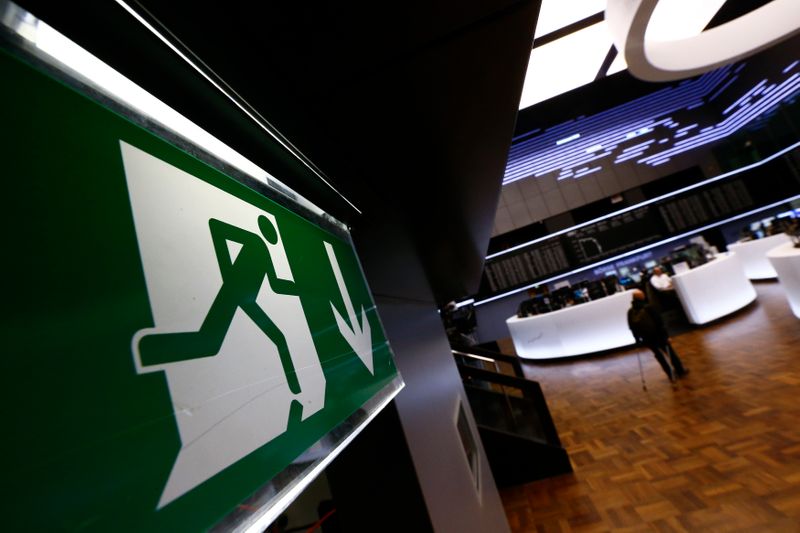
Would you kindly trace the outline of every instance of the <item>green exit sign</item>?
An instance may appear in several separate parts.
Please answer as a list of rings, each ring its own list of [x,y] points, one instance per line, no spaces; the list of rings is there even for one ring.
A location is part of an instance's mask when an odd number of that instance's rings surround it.
[[[67,77],[42,73],[35,57],[7,49],[0,54],[6,243],[2,275],[7,285],[2,378],[11,452],[3,469],[8,491],[5,514],[15,530],[164,531],[208,529],[233,512],[238,517],[257,499],[260,512],[274,504],[280,490],[299,481],[364,422],[365,405],[390,398],[402,385],[355,252],[346,232],[304,218],[72,88]],[[270,497],[271,481],[283,480]]]

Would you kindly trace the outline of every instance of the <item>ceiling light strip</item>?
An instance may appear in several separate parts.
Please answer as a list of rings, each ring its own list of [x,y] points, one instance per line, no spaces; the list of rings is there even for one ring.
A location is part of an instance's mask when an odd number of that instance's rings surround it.
[[[717,98],[721,94],[733,83],[738,79],[738,75],[734,75],[720,88],[708,98],[708,102],[710,102]]]
[[[699,97],[705,96],[720,84],[730,73],[732,67],[727,66],[703,75],[686,83],[664,88],[640,97],[603,112],[594,115],[584,120],[591,125],[598,121],[597,127],[604,125],[609,120],[620,120],[615,115],[645,108],[649,109],[652,104],[658,105],[663,99],[664,95],[676,92],[684,96],[693,95]],[[546,130],[541,136],[543,136],[558,129],[568,127],[570,123],[576,122],[575,118]],[[537,137],[512,145],[512,153],[520,147],[537,141],[541,137]],[[547,139],[546,144],[551,141]],[[742,63],[741,67],[747,63]]]
[[[577,149],[594,144],[609,144],[609,137],[623,130],[637,129],[644,124],[622,124],[628,117],[648,121],[641,117],[641,110],[646,108],[652,117],[679,110],[686,105],[686,101],[701,98],[716,87],[723,79],[708,87],[698,88],[695,83],[685,86],[693,89],[691,93],[675,88],[658,92],[645,98],[633,101],[636,105],[624,105],[617,108],[617,113],[602,113],[589,118],[580,125],[581,131],[602,131],[608,124],[613,123],[616,129],[610,131],[606,130],[598,134],[585,135],[583,139],[569,148]],[[564,135],[561,130],[557,133],[547,132],[538,137],[518,144],[511,148],[503,184],[537,174],[531,167],[541,168],[543,174],[559,168],[559,158],[567,157],[570,151],[562,152],[552,147],[553,139]],[[574,123],[564,125],[577,127]]]
[[[733,103],[723,110],[722,115],[726,115],[732,110],[737,107],[745,100],[753,94],[754,94],[757,89],[764,87],[768,80],[765,78]]]
[[[678,155],[696,147],[710,143],[729,136],[759,117],[772,108],[780,104],[782,100],[800,90],[800,75],[795,75],[794,79],[790,78],[780,85],[778,90],[771,93],[757,102],[741,108],[720,123],[709,128],[704,128],[698,135],[676,142],[673,147],[638,161],[647,164],[651,163],[656,159]]]
[[[576,127],[580,127],[583,132],[587,130],[597,132],[584,136],[582,143],[589,144],[602,143],[603,136],[612,136],[622,131],[637,130],[644,126],[652,124],[657,116],[672,113],[683,108],[687,99],[697,97],[693,95],[679,94],[674,93],[652,104],[646,101],[641,107],[631,108],[610,116],[603,117],[600,121],[590,119]],[[523,150],[514,150],[510,155],[505,178],[513,177],[530,165],[529,161],[534,157],[538,159],[542,153],[552,154],[549,159],[557,159],[561,151],[553,149],[551,139],[543,135],[538,143],[528,142]],[[642,117],[641,109],[647,109],[651,118]],[[573,147],[576,148],[582,144],[578,143]]]
[[[723,82],[730,73],[730,67],[726,67],[704,75],[686,84],[665,88],[641,97],[606,111],[594,115],[579,121],[582,128],[598,130],[605,129],[610,123],[616,125],[628,118],[638,119],[641,115],[641,110],[645,109],[656,115],[673,111],[681,108],[687,100],[701,99]],[[547,130],[539,136],[514,144],[510,150],[510,159],[518,158],[540,148],[552,144],[552,138],[556,136],[563,136],[562,130],[579,123],[576,119],[571,120]]]

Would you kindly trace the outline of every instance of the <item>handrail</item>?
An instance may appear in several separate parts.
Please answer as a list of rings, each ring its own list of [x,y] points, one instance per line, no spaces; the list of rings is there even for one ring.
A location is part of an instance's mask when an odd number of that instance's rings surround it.
[[[486,349],[473,346],[468,346],[452,345],[451,350],[454,354],[470,356],[479,356],[480,359],[490,359],[494,361],[500,361],[508,363],[512,366],[515,376],[520,377],[524,377],[524,373],[521,365],[520,360],[517,356],[505,354]]]
[[[546,403],[542,389],[538,382],[518,377],[456,363],[462,379],[471,378],[521,390],[524,398],[532,402],[533,406],[537,413],[546,439],[551,444],[561,447],[560,439]],[[508,404],[508,394],[504,391],[503,392]],[[509,412],[512,416],[513,421],[513,413]]]

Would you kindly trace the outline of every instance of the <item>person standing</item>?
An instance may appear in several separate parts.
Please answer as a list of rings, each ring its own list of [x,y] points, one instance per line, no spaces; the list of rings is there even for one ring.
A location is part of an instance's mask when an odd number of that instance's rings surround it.
[[[661,292],[674,290],[671,278],[668,274],[664,273],[661,267],[655,267],[652,275],[650,279],[651,285],[657,290]]]
[[[629,327],[637,343],[648,347],[654,354],[657,361],[672,382],[688,373],[688,369],[684,367],[679,357],[672,347],[666,329],[658,311],[651,305],[646,302],[644,292],[637,289],[633,291],[632,305],[628,312],[627,318]]]

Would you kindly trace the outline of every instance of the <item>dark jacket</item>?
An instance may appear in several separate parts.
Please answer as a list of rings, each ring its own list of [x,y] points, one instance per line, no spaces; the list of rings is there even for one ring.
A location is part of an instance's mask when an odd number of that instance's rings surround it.
[[[522,301],[519,305],[517,311],[517,317],[521,318],[526,317],[532,316],[537,314],[535,307],[535,302],[533,298]]]
[[[668,337],[668,333],[666,329],[659,313],[651,304],[648,304],[642,300],[633,300],[631,308],[628,311],[628,324],[631,331],[637,342],[642,342],[646,344],[653,343],[663,343],[667,341]]]

